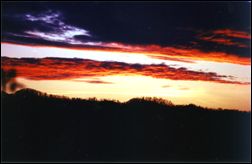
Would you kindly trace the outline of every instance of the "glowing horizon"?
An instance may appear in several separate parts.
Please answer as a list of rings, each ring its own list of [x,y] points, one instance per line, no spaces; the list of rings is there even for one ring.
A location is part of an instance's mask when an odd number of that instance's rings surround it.
[[[51,47],[49,48],[43,47],[37,48],[28,46],[7,44],[1,44],[1,55],[11,58],[2,63],[2,67],[7,69],[16,68],[20,77],[17,79],[27,87],[51,94],[62,95],[70,97],[76,97],[85,98],[94,97],[102,99],[115,99],[121,101],[126,101],[135,97],[159,97],[171,100],[175,104],[189,104],[191,103],[205,107],[212,108],[235,109],[245,111],[251,111],[251,107],[250,100],[251,94],[250,90],[251,86],[250,66],[235,64],[224,63],[204,61],[196,61],[191,63],[151,58],[143,54],[139,53],[114,52],[86,50],[78,50],[55,48]],[[78,64],[82,59],[85,64],[81,66],[84,72],[84,66],[90,69],[91,72],[85,72],[85,76],[76,74],[76,70],[81,70],[75,60]],[[61,67],[64,70],[68,70],[69,74],[66,78],[63,70],[63,76],[54,72],[54,78],[49,78],[53,69],[59,73]],[[175,77],[167,72],[160,74],[160,68],[165,69],[165,67],[178,72]],[[24,57],[28,57],[32,59],[30,62],[34,61],[35,65],[30,65],[23,60],[19,60]],[[49,58],[44,61],[45,57],[61,57],[61,62]],[[154,74],[157,66],[160,75]],[[197,73],[198,79],[194,80],[189,78],[195,77]],[[92,64],[92,67],[88,66],[86,60]],[[205,77],[209,76],[209,81],[204,81]],[[107,64],[103,69],[100,64]],[[239,83],[232,84],[232,81],[239,81]],[[137,67],[141,66],[142,73]],[[180,71],[184,75],[179,77]],[[39,62],[45,63],[40,66]],[[221,80],[219,84],[217,77]],[[77,60],[74,57],[82,58]],[[233,75],[233,79],[228,77]],[[36,63],[34,58],[36,56]],[[215,72],[215,74],[210,73]]]
[[[210,82],[205,82],[177,81],[160,79],[156,79],[151,77],[139,76],[108,76],[98,79],[108,82],[115,82],[110,84],[95,84],[84,81],[88,79],[60,80],[41,80],[39,81],[29,80],[22,78],[18,78],[18,81],[24,84],[29,84],[29,87],[49,94],[65,96],[72,98],[91,98],[95,97],[98,99],[109,99],[118,100],[122,102],[126,102],[132,98],[141,97],[158,97],[170,100],[177,105],[195,104],[204,107],[216,109],[220,108],[225,109],[234,109],[242,111],[251,111],[251,85],[246,85],[242,86],[238,85],[234,85],[218,84]],[[232,96],[224,96],[227,94],[232,94]],[[143,81],[147,82],[146,84],[142,84]],[[156,82],[156,86],[151,85]],[[61,92],[63,88],[65,92]],[[233,104],[229,102],[237,102]],[[223,92],[218,92],[223,89]],[[244,99],[240,100],[242,96]]]

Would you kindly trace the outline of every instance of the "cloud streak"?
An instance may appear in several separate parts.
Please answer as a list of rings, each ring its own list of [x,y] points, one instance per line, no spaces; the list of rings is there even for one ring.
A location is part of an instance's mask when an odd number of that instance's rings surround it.
[[[157,45],[145,45],[147,46],[139,45],[126,45],[119,43],[117,43],[118,47],[107,47],[100,44],[100,46],[95,46],[91,44],[93,43],[89,43],[89,46],[85,46],[85,47],[78,45],[71,46],[67,45],[61,45],[55,46],[47,45],[49,46],[41,45],[29,45],[27,46],[35,47],[46,47],[63,48],[75,50],[94,50],[108,52],[125,52],[145,55],[152,58],[166,60],[189,63],[194,63],[198,61],[206,61],[224,63],[229,63],[243,65],[251,65],[250,57],[242,57],[235,54],[228,53],[224,52],[212,51],[203,51],[199,49],[194,48],[174,47],[164,47]],[[2,42],[2,44],[7,44],[22,45],[26,46],[28,45],[26,44],[22,44],[20,43],[18,44],[10,42]]]
[[[188,62],[193,63],[195,59],[196,60],[210,61],[217,62],[223,62],[236,64],[245,65],[250,65],[250,58],[248,57],[241,57],[235,54],[225,53],[227,52],[209,51],[203,51],[199,49],[192,48],[176,47],[164,47],[157,45],[149,45],[145,46],[137,45],[126,45],[118,43],[113,45],[114,48],[118,48],[120,51],[129,52],[145,53],[149,56],[155,58],[167,60],[173,60],[183,62]]]
[[[174,80],[180,80],[203,81],[207,81],[219,83],[234,84],[251,84],[249,83],[229,80],[233,77],[223,75],[219,75],[213,72],[209,72],[193,71],[182,67],[180,68],[175,68],[162,64],[141,65],[139,64],[130,64],[119,62],[103,62],[90,60],[80,59],[49,58],[38,59],[30,58],[20,58],[22,59],[2,57],[1,63],[3,69],[16,69],[20,77],[35,80],[54,80],[73,79],[87,77],[98,77],[102,76],[123,75],[121,76],[134,75],[149,76],[155,78],[167,79]],[[96,81],[88,81],[94,83],[101,83],[95,80]]]
[[[94,84],[114,84],[111,82],[109,82],[101,80],[79,80],[76,79],[72,81],[78,82],[82,82]]]
[[[250,39],[251,39],[251,35],[249,33],[241,31],[234,30],[228,29],[219,29],[221,30],[217,30],[213,31],[213,34],[217,34],[226,36],[235,38]]]
[[[249,45],[242,42],[243,41],[247,41],[251,40],[251,36],[250,34],[246,32],[229,29],[220,29],[218,30],[214,30],[210,32],[200,34],[198,38],[201,40],[209,42],[211,42],[228,46],[233,46],[243,48],[249,48]]]
[[[219,44],[221,44],[229,46],[235,46],[243,48],[248,48],[248,45],[243,44],[236,42],[235,42],[230,39],[221,38],[217,38],[212,36],[213,37],[202,37],[199,39],[206,41],[213,42]]]

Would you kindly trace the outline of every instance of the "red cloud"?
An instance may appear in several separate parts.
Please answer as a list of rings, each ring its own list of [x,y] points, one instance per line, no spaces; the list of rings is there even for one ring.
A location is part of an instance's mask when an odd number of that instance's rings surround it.
[[[157,65],[152,64],[152,65],[129,64],[118,62],[103,62],[90,60],[80,59],[49,58],[38,59],[30,58],[20,58],[22,59],[2,57],[1,65],[3,69],[16,69],[19,76],[29,79],[38,80],[52,80],[71,79],[85,77],[105,76],[112,75],[137,75],[150,76],[155,78],[159,78],[175,80],[179,80],[208,81],[220,83],[241,84],[250,84],[236,81],[228,80],[222,78],[230,79],[230,77],[221,75],[211,72],[204,72],[187,70],[186,68],[176,68],[170,67],[166,65],[161,64]]]
[[[247,45],[232,41],[231,39],[220,38],[208,37],[202,37],[199,39],[206,41],[214,42],[220,44],[231,46],[235,46],[245,48],[249,47]]]
[[[242,31],[238,31],[229,29],[219,29],[221,30],[217,30],[213,31],[213,34],[217,34],[226,36],[231,37],[238,38],[247,39],[251,39],[251,35],[248,33]]]
[[[212,42],[219,44],[230,46],[235,46],[243,48],[248,48],[249,46],[245,44],[244,44],[233,40],[236,39],[251,39],[251,38],[250,34],[242,31],[238,31],[229,29],[219,29],[221,30],[216,30],[212,31],[209,33],[205,34],[201,34],[199,37],[200,41],[201,40]]]

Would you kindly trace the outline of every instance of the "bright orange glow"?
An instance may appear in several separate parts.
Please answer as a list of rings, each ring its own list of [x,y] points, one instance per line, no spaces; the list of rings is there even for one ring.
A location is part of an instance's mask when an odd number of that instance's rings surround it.
[[[79,97],[83,98],[96,97],[99,99],[115,99],[123,102],[135,97],[151,96],[160,97],[170,100],[176,104],[188,104],[192,103],[206,107],[212,108],[235,109],[246,111],[251,111],[251,85],[228,85],[220,83],[216,83],[199,81],[183,81],[160,79],[144,76],[124,76],[116,75],[112,76],[96,77],[101,81],[110,82],[105,84],[101,83],[100,84],[85,82],[94,80],[93,77],[70,80],[31,80],[19,78],[18,81],[32,88],[51,94],[68,96],[69,97]]]

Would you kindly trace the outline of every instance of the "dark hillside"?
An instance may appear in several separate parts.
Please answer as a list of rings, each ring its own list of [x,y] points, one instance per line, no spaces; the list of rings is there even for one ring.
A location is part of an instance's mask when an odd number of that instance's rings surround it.
[[[2,160],[5,161],[250,161],[250,125],[251,113],[228,110],[210,110],[190,104],[182,106],[174,105],[171,102],[153,98],[132,99],[126,103],[122,103],[110,100],[82,99],[71,99],[63,97],[52,96],[30,89],[25,89],[12,94],[2,93]]]

